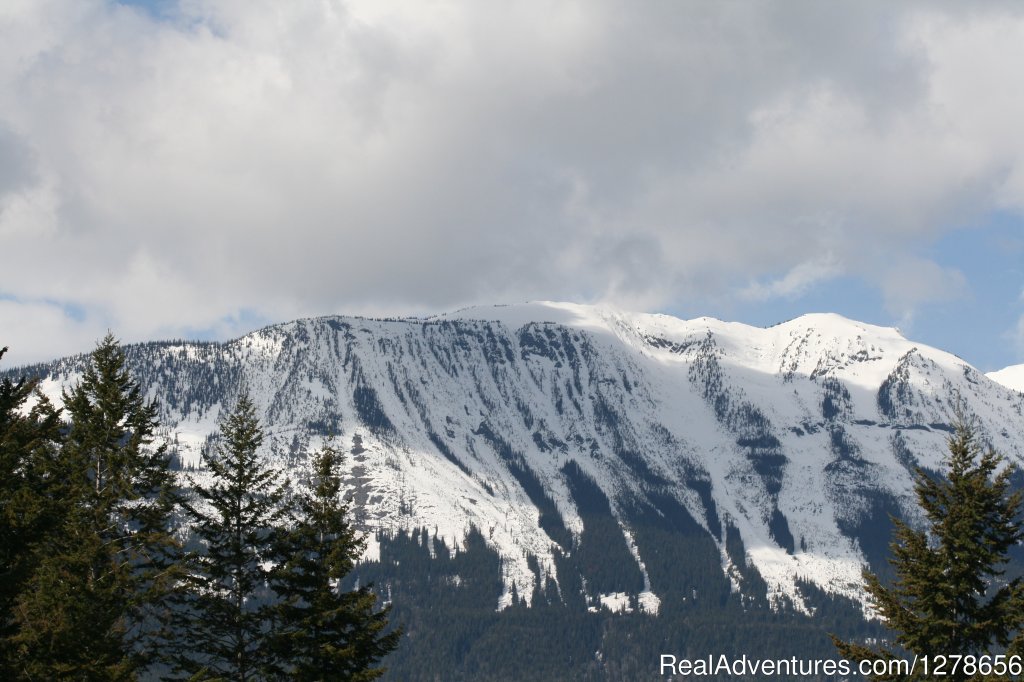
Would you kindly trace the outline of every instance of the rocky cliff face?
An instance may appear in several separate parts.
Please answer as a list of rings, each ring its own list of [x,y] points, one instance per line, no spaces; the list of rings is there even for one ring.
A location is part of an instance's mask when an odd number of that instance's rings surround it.
[[[666,542],[682,543],[693,562],[716,565],[739,593],[802,609],[801,581],[857,598],[861,563],[882,564],[889,538],[889,513],[914,519],[911,473],[914,467],[939,468],[957,394],[978,418],[985,438],[1012,460],[1024,464],[1024,395],[992,381],[955,356],[911,342],[895,331],[828,315],[808,315],[764,330],[702,317],[691,321],[565,304],[530,305],[471,309],[430,319],[382,320],[336,317],[301,320],[264,329],[227,343],[152,343],[126,347],[132,369],[159,410],[181,467],[201,469],[203,452],[220,416],[245,386],[262,412],[268,455],[301,474],[306,455],[331,433],[347,452],[348,490],[364,528],[391,531],[426,527],[457,548],[472,527],[500,554],[506,591],[497,608],[515,592],[528,600],[534,587],[566,582],[570,570],[595,608],[656,610],[667,591],[699,600],[699,571],[662,551]],[[82,356],[29,368],[44,377],[43,389],[54,397],[79,375]]]

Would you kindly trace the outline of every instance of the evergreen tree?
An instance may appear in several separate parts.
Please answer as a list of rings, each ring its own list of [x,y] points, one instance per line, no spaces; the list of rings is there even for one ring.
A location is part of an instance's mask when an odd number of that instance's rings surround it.
[[[60,517],[57,508],[59,497],[54,495],[48,473],[52,468],[60,436],[59,412],[43,396],[38,396],[35,404],[26,410],[38,382],[23,379],[16,382],[6,378],[0,381],[0,679],[16,679],[18,667],[13,637],[17,632],[15,605],[37,563],[33,545],[52,530]],[[7,352],[7,347],[0,349],[0,358]]]
[[[281,562],[273,572],[272,587],[279,596],[279,632],[275,639],[276,648],[287,657],[289,678],[306,681],[347,680],[362,681],[376,679],[385,672],[377,663],[398,645],[400,631],[387,632],[389,609],[375,610],[376,596],[368,584],[348,592],[340,591],[340,581],[352,570],[366,543],[349,522],[347,505],[341,501],[340,452],[327,444],[313,458],[309,490],[297,496],[291,528],[282,534],[280,546]]]
[[[289,484],[280,471],[268,467],[257,452],[264,437],[251,399],[244,392],[221,426],[220,441],[207,461],[209,481],[191,479],[193,499],[182,502],[201,549],[190,556],[188,582],[190,589],[181,619],[184,648],[177,655],[177,668],[200,679],[252,680],[280,674],[280,667],[270,643],[274,607],[267,589],[269,566],[272,561],[276,530],[285,512],[284,499]]]
[[[68,422],[64,445],[47,473],[48,493],[54,496],[61,521],[52,532],[34,542],[35,569],[19,595],[15,609],[18,631],[11,640],[19,647],[19,669],[28,678],[130,679],[156,661],[156,652],[145,647],[154,626],[158,622],[169,590],[173,586],[177,546],[169,530],[175,490],[164,445],[153,447],[153,435],[157,427],[155,404],[144,402],[139,387],[126,370],[124,353],[109,333],[90,356],[80,384],[62,395]]]
[[[896,635],[895,640],[902,649],[915,655],[960,654],[984,654],[996,646],[1005,648],[1024,622],[1024,585],[1017,579],[1007,581],[1002,578],[1009,548],[1024,538],[1019,518],[1022,500],[1020,491],[1010,491],[1010,470],[994,450],[980,447],[974,421],[960,417],[948,442],[949,454],[945,478],[934,478],[918,468],[915,487],[918,503],[927,521],[927,529],[917,530],[896,518],[891,561],[896,574],[892,586],[884,586],[876,575],[865,569],[866,588],[873,605]],[[897,652],[889,648],[874,648],[833,638],[842,655],[855,660],[896,657]],[[961,671],[959,679],[968,679]]]

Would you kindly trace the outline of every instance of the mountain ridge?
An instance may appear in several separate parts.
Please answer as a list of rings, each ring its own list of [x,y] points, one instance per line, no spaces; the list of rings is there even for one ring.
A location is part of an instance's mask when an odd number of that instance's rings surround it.
[[[125,346],[130,365],[150,398],[160,402],[162,421],[182,466],[197,466],[224,408],[243,385],[253,394],[268,432],[266,454],[284,466],[301,469],[306,453],[334,431],[350,455],[345,480],[364,528],[381,533],[428,527],[455,548],[476,527],[501,557],[505,592],[494,608],[507,608],[516,592],[529,601],[534,587],[566,583],[564,557],[586,555],[587,538],[599,531],[618,548],[622,578],[604,578],[592,567],[578,567],[591,608],[658,610],[662,597],[672,589],[666,569],[652,567],[660,548],[642,528],[675,519],[673,528],[699,529],[703,549],[739,595],[763,583],[767,602],[807,611],[800,580],[860,601],[860,565],[882,561],[888,539],[888,513],[914,520],[911,470],[915,464],[938,470],[957,392],[978,415],[985,437],[1014,461],[1024,463],[1024,396],[997,384],[954,355],[906,339],[897,329],[860,323],[831,313],[808,314],[765,329],[703,317],[692,320],[573,304],[544,302],[512,306],[477,307],[426,318],[384,319],[326,316],[273,325],[225,343],[168,342]],[[75,381],[83,356],[35,366],[45,393],[58,400],[61,387]],[[379,542],[372,538],[366,560],[379,559]]]

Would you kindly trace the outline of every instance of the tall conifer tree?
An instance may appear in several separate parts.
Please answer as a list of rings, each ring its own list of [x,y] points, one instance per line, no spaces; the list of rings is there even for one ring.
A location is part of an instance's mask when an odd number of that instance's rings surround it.
[[[281,599],[275,645],[287,660],[289,678],[310,682],[334,680],[366,681],[378,678],[384,671],[378,662],[398,645],[400,631],[387,632],[389,609],[377,610],[375,595],[368,584],[347,593],[340,590],[340,584],[362,554],[366,542],[349,523],[347,506],[341,500],[340,453],[327,444],[313,457],[309,489],[297,495],[290,529],[283,534],[280,546],[281,561],[273,573],[272,587]]]
[[[60,498],[50,477],[60,438],[59,412],[41,395],[32,407],[26,410],[38,382],[24,379],[16,381],[6,378],[0,381],[0,679],[17,679],[19,664],[12,638],[18,632],[14,605],[38,563],[38,555],[32,551],[33,546],[54,529],[61,516],[58,510]],[[0,349],[0,359],[6,351],[7,347]]]
[[[289,483],[281,471],[268,467],[257,451],[265,438],[250,397],[244,392],[221,426],[220,440],[206,462],[210,478],[191,481],[194,497],[183,503],[197,540],[202,546],[189,560],[191,590],[181,619],[185,648],[178,655],[177,668],[200,679],[253,680],[279,675],[279,667],[270,643],[274,608],[267,585],[269,567],[274,558],[273,546],[277,528],[286,510],[284,500]]]
[[[178,547],[169,530],[175,492],[164,444],[154,447],[156,405],[144,401],[139,387],[125,368],[125,355],[109,333],[90,356],[80,383],[62,396],[68,421],[65,442],[48,475],[51,487],[59,489],[61,523],[35,545],[36,567],[16,603],[17,634],[13,638],[20,648],[22,672],[31,679],[131,679],[155,661],[156,653],[146,648],[150,627],[157,623],[173,580]]]
[[[960,417],[948,442],[949,454],[945,478],[935,478],[918,468],[915,487],[918,503],[927,521],[927,528],[918,530],[895,518],[892,566],[896,570],[892,586],[885,586],[876,575],[865,569],[866,589],[875,608],[895,634],[895,642],[906,651],[916,655],[984,654],[996,647],[1005,647],[1024,622],[1024,587],[1018,578],[1007,581],[1002,578],[1009,548],[1024,538],[1020,518],[1022,493],[1010,490],[1010,470],[994,450],[980,447],[974,421]],[[874,648],[833,638],[843,656],[858,660],[895,657],[897,652],[889,648]],[[969,679],[962,671],[946,679]]]

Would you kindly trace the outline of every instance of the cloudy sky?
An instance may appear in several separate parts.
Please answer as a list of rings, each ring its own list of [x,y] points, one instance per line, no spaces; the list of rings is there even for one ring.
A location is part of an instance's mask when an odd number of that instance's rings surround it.
[[[898,326],[911,338],[955,352],[985,371],[1024,360],[1024,13],[1018,3],[778,2],[391,0],[3,0],[0,4],[0,339],[15,364],[88,349],[109,328],[126,341],[174,337],[229,338],[264,324],[318,314],[429,314],[471,304],[547,299],[613,303],[623,308],[769,324],[811,311],[834,311],[869,322]]]

